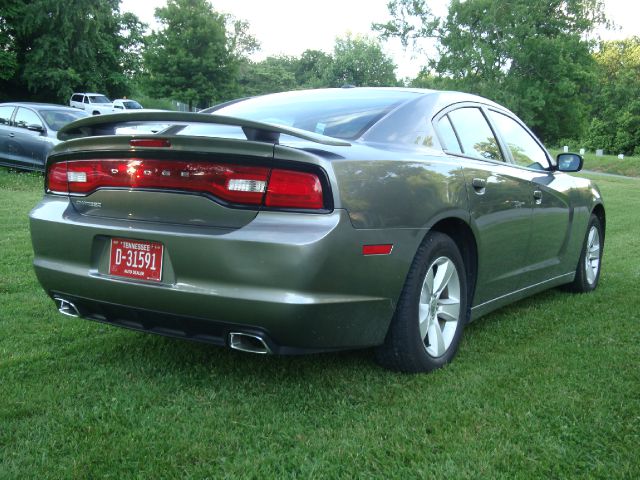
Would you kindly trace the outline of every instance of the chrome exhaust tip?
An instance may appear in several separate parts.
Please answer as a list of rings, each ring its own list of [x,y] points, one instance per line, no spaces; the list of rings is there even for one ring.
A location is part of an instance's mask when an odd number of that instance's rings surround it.
[[[81,316],[76,306],[71,302],[62,298],[58,297],[54,297],[54,301],[58,307],[58,311],[64,315],[77,318]]]
[[[231,332],[229,335],[229,345],[231,349],[250,353],[261,354],[268,354],[272,353],[271,350],[263,338],[257,335],[239,332]]]

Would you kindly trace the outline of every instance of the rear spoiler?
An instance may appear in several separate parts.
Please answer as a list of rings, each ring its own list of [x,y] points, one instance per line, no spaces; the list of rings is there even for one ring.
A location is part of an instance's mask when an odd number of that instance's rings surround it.
[[[179,125],[208,124],[228,125],[240,127],[248,140],[272,143],[278,143],[280,135],[283,134],[320,144],[334,146],[351,146],[349,142],[292,127],[286,127],[230,117],[210,114],[177,112],[159,112],[134,112],[92,116],[72,122],[61,129],[58,133],[58,139],[65,141],[80,138],[96,136],[115,135],[116,128],[148,124],[167,124],[173,126]]]

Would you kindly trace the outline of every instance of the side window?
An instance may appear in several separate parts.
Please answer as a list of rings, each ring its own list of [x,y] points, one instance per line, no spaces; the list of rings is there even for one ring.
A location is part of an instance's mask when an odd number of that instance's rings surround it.
[[[481,110],[475,107],[464,107],[453,111],[448,114],[450,120],[458,135],[462,148],[463,154],[476,158],[500,161],[504,161],[500,148],[495,136]]]
[[[72,96],[72,101],[77,102],[82,102],[83,99],[81,95],[77,95],[77,94]]]
[[[84,96],[84,100],[82,101],[86,104],[87,104],[91,103],[89,102],[89,98],[88,96]]]
[[[443,145],[443,149],[449,152],[462,154],[463,153],[455,132],[447,114],[438,121],[438,133],[440,133],[440,137]]]
[[[550,167],[546,153],[528,132],[517,122],[509,116],[494,111],[490,111],[490,115],[508,146],[515,163],[519,166],[536,169],[544,169]]]
[[[9,125],[12,113],[13,113],[15,107],[11,106],[0,106],[0,125]]]
[[[26,128],[31,125],[37,125],[43,128],[42,122],[35,112],[31,110],[24,108],[20,107],[17,112],[15,118],[14,122],[17,127]]]

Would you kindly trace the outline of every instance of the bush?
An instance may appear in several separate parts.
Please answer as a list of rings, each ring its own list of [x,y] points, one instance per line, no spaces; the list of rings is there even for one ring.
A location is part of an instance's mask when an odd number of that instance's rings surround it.
[[[171,99],[159,99],[150,97],[143,95],[136,95],[135,100],[139,102],[144,108],[156,109],[169,110],[176,110],[176,109]]]

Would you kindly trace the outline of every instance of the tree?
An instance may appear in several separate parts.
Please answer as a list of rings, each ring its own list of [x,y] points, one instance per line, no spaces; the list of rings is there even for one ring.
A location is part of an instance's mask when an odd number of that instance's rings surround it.
[[[593,96],[591,100],[593,107],[593,119],[590,124],[588,132],[585,138],[585,146],[594,149],[601,148],[611,152],[629,154],[640,153],[640,100],[637,95],[640,90],[640,37],[633,37],[628,39],[617,41],[603,42],[594,56],[598,69],[598,74]]]
[[[396,66],[392,59],[383,52],[379,42],[365,37],[347,35],[346,37],[336,39],[333,55],[332,74],[332,86],[341,86],[347,84],[358,86],[392,86],[398,83],[395,74]]]
[[[597,25],[606,22],[602,0],[550,0],[546,1],[514,0],[507,2],[496,2],[492,0],[452,0],[446,19],[436,19],[426,5],[425,0],[398,0],[390,2],[389,9],[394,18],[390,23],[373,25],[384,38],[399,37],[406,46],[411,41],[429,36],[439,39],[439,58],[430,61],[426,73],[432,72],[438,75],[436,84],[482,95],[504,104],[513,110],[547,141],[553,141],[561,137],[578,137],[585,127],[589,111],[585,100],[590,84],[594,78],[594,64],[591,54],[592,44],[583,38]]]
[[[260,62],[244,62],[240,68],[240,73],[238,82],[240,86],[242,96],[252,96],[278,92],[296,89],[298,85],[296,81],[295,73],[298,60],[292,57],[281,56],[279,57],[269,57]]]
[[[207,106],[212,102],[231,98],[238,93],[236,81],[240,60],[243,56],[257,48],[258,44],[248,33],[248,24],[231,18],[215,11],[207,0],[168,0],[167,6],[155,10],[155,16],[162,26],[159,31],[154,31],[149,37],[144,55],[147,76],[145,82],[145,87],[149,94],[156,97],[163,96],[186,102],[191,110],[192,105]]]
[[[4,54],[0,56],[0,61],[3,65],[3,73],[0,77],[6,80],[1,89],[20,96],[51,101],[66,102],[73,91],[95,90],[119,96],[128,93],[130,77],[139,68],[138,59],[134,53],[141,40],[143,26],[135,16],[129,13],[121,14],[119,10],[120,0],[34,0],[27,2],[12,0],[5,0],[0,21],[0,48]],[[4,65],[10,66],[6,71]]]
[[[17,16],[19,9],[17,3],[9,0],[0,0],[0,80],[9,80],[15,75],[17,68],[17,57],[15,47],[15,33],[12,22]]]
[[[296,83],[303,88],[319,88],[331,86],[331,78],[333,74],[333,57],[327,53],[317,50],[305,50],[300,57],[297,62],[295,73]]]

